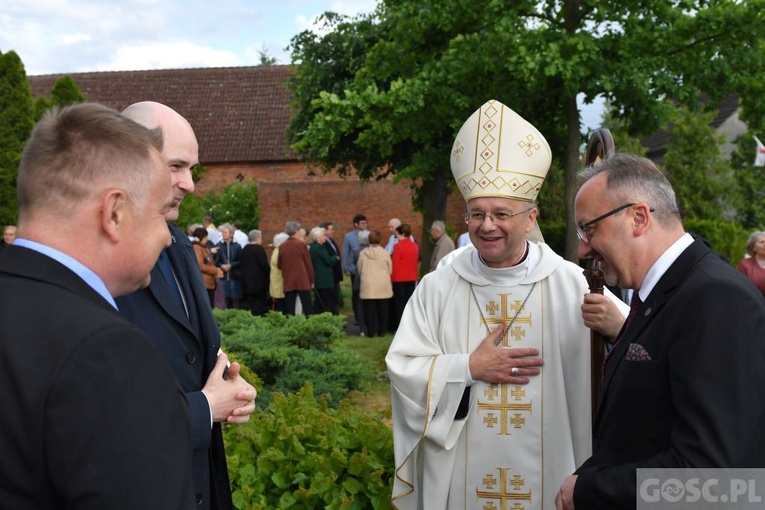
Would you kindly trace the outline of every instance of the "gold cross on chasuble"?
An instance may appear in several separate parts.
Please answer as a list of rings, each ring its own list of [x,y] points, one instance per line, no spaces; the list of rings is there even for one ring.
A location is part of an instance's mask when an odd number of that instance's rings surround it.
[[[490,473],[483,478],[483,482],[485,490],[476,489],[476,494],[477,498],[487,500],[483,506],[483,510],[523,510],[524,508],[520,501],[531,502],[531,491],[521,492],[520,489],[525,485],[525,481],[520,475],[516,474],[511,478],[508,477],[509,468],[498,468],[500,475],[498,484],[494,475]],[[497,490],[493,491],[496,484],[498,486]],[[499,502],[499,507],[494,503]],[[512,503],[512,507],[508,505]]]
[[[532,318],[531,314],[524,316],[518,313],[524,302],[521,300],[514,300],[511,305],[508,298],[512,294],[509,293],[505,294],[499,294],[500,300],[499,305],[493,300],[487,303],[485,307],[488,317],[481,316],[481,324],[486,326],[502,324],[506,331],[511,324],[516,327],[510,332],[503,334],[501,346],[509,347],[509,341],[508,337],[512,336],[516,341],[520,341],[525,335],[525,330],[519,326],[522,324],[532,324]],[[500,316],[496,316],[498,311]]]
[[[509,385],[505,384],[496,385],[492,384],[483,392],[487,400],[479,400],[477,407],[479,412],[484,411],[488,412],[483,419],[484,424],[489,428],[494,428],[498,421],[500,425],[499,435],[510,435],[509,429],[511,424],[516,429],[521,428],[525,422],[525,418],[519,413],[524,412],[531,414],[532,410],[532,402],[511,403],[511,398],[516,401],[520,400],[525,394],[520,386],[516,386],[513,390],[509,390]],[[498,395],[500,397],[499,401],[494,401]],[[499,416],[499,420],[496,418],[495,411]],[[514,417],[509,417],[512,412]]]

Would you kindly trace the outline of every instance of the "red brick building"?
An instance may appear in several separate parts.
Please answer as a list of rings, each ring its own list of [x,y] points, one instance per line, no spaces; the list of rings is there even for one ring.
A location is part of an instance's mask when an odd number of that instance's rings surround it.
[[[290,93],[285,86],[292,73],[292,66],[245,67],[82,73],[70,74],[88,101],[97,102],[120,111],[134,102],[152,100],[168,105],[186,118],[194,129],[198,139],[200,161],[206,169],[194,193],[201,195],[211,189],[218,190],[237,179],[244,182],[254,179],[258,184],[261,217],[259,226],[267,243],[282,229],[286,220],[298,220],[310,229],[323,221],[333,221],[340,235],[352,228],[351,219],[357,212],[367,215],[370,229],[379,228],[387,240],[387,221],[395,216],[411,225],[417,239],[421,239],[422,216],[412,210],[410,190],[407,183],[394,184],[391,180],[363,183],[356,178],[341,179],[336,174],[325,175],[312,171],[289,150],[285,133],[290,117]],[[33,97],[47,95],[61,75],[42,75],[28,77]],[[464,204],[458,195],[449,200],[447,222],[464,231],[464,225],[460,219]],[[251,228],[246,218],[240,218],[244,225]]]

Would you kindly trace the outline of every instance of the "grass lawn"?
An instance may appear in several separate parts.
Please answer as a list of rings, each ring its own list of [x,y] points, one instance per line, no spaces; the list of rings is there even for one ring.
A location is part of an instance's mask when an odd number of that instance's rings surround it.
[[[393,337],[392,332],[382,337],[368,338],[355,335],[348,335],[341,339],[337,343],[368,359],[377,375],[376,379],[363,392],[355,391],[350,393],[349,398],[355,405],[371,414],[382,414],[386,422],[390,425],[391,410],[390,405],[390,388],[384,359]],[[346,277],[341,283],[342,305],[340,313],[346,316],[346,320],[352,322],[353,316],[351,305],[351,298],[350,279]]]
[[[374,381],[363,391],[353,391],[347,397],[358,407],[371,414],[381,414],[385,417],[385,421],[390,424],[391,411],[390,402],[390,388],[384,361],[385,355],[393,337],[392,333],[382,337],[371,338],[356,336],[348,336],[338,341],[338,343],[368,359],[377,375]]]

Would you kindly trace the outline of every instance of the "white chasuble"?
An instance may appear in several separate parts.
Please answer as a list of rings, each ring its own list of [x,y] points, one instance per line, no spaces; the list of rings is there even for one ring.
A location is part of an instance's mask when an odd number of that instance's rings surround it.
[[[515,267],[497,270],[484,267],[473,248],[459,255],[452,264],[425,276],[410,300],[386,358],[391,383],[396,468],[392,503],[398,509],[532,510],[554,508],[554,498],[563,480],[590,456],[590,334],[583,324],[580,308],[587,285],[580,268],[556,255],[546,244],[531,244],[527,261]],[[501,345],[505,347],[534,347],[545,361],[540,374],[525,385],[488,384],[480,380],[471,385],[468,411],[464,420],[454,418],[468,383],[468,357],[499,323],[507,328]]]

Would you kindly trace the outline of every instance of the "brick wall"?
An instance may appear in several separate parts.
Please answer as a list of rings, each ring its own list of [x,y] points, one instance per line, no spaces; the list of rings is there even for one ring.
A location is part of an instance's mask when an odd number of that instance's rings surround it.
[[[369,229],[380,229],[386,242],[389,235],[387,225],[391,218],[396,217],[405,223],[409,223],[418,242],[422,239],[422,215],[413,211],[411,203],[411,193],[407,183],[394,184],[391,179],[363,183],[357,178],[342,179],[335,175],[309,174],[304,164],[290,163],[286,164],[236,165],[223,165],[207,166],[203,177],[197,184],[195,193],[201,195],[211,189],[218,190],[238,179],[244,181],[255,179],[258,183],[260,211],[261,215],[259,229],[263,231],[265,245],[270,244],[275,234],[282,231],[286,220],[299,220],[308,230],[324,221],[333,221],[336,231],[336,241],[340,244],[344,234],[353,228],[352,219],[356,213],[366,214]],[[456,227],[459,233],[465,232],[465,223],[460,219],[465,206],[462,197],[457,193],[447,201],[447,222]]]

